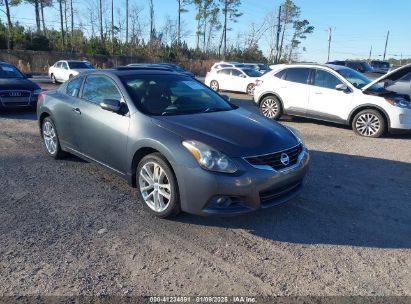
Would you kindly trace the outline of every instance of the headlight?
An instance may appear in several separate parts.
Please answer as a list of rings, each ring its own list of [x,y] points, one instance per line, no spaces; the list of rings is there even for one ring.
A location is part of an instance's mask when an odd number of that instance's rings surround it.
[[[183,141],[183,146],[187,148],[197,161],[201,168],[208,170],[225,173],[233,173],[237,171],[237,167],[233,161],[228,157],[222,153],[213,149],[207,145],[197,141],[187,140],[189,141]]]
[[[301,144],[305,145],[305,143],[303,137],[300,132],[296,129],[292,127],[286,126],[285,127],[290,130],[289,131],[293,133],[293,134]]]
[[[391,105],[402,108],[406,108],[411,109],[411,103],[407,100],[403,98],[399,97],[395,98],[386,98],[386,101],[390,103]]]
[[[40,89],[37,89],[33,91],[33,95],[37,95],[41,93],[42,91],[41,87]]]

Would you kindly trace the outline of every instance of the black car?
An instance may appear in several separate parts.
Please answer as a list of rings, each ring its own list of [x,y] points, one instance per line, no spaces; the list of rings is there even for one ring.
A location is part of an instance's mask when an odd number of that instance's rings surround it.
[[[361,73],[365,75],[369,78],[372,79],[376,79],[382,76],[384,73],[374,70],[368,62],[359,60],[339,60],[335,61],[328,62],[325,64],[330,64],[344,66],[348,67]]]
[[[385,74],[386,73],[388,72],[391,67],[391,65],[389,62],[385,61],[378,60],[374,60],[370,62],[370,64],[374,70],[374,71]]]
[[[127,66],[132,66],[136,67],[140,66],[153,67],[165,68],[169,70],[177,72],[193,78],[195,78],[195,75],[192,73],[184,69],[178,65],[170,63],[161,63],[147,64],[143,63],[141,64],[130,64]]]
[[[35,109],[38,95],[42,90],[38,85],[28,79],[32,75],[25,74],[13,65],[9,63],[4,62],[0,62],[0,109],[23,107],[30,107]]]

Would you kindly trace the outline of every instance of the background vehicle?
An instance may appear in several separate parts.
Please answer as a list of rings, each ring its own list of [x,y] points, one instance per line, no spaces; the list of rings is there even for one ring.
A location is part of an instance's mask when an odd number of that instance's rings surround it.
[[[348,67],[357,71],[367,76],[368,78],[373,79],[379,78],[384,72],[379,71],[375,71],[368,62],[364,61],[347,60],[343,61],[337,61],[327,62],[327,64],[339,65]]]
[[[141,66],[164,67],[177,72],[193,78],[195,78],[195,75],[192,73],[175,64],[167,63],[163,63],[145,64],[146,63],[137,64],[133,63],[135,64],[129,64],[126,66],[132,66],[136,67]]]
[[[87,71],[94,68],[88,61],[66,60],[62,60],[64,61],[59,61],[49,68],[48,74],[53,83],[64,82],[73,77],[84,71]]]
[[[388,72],[391,66],[390,62],[377,60],[372,60],[370,63],[371,66],[375,72],[382,73],[384,74]]]
[[[214,71],[222,68],[235,67],[237,66],[235,65],[241,65],[241,63],[235,62],[229,62],[221,61],[221,62],[214,63],[210,69],[210,71]]]
[[[5,62],[0,62],[0,109],[5,108],[25,107],[29,107],[36,108],[37,99],[38,95],[42,90],[38,85],[28,79],[32,75],[23,73],[13,65]]]
[[[60,158],[67,151],[87,160],[95,162],[124,178],[132,185],[138,188],[138,196],[148,211],[160,217],[168,217],[176,214],[181,210],[199,215],[243,213],[280,204],[301,192],[303,179],[308,168],[309,156],[300,136],[294,131],[259,115],[251,120],[249,111],[233,106],[203,84],[191,78],[178,73],[154,69],[129,67],[125,69],[101,70],[79,75],[60,87],[57,91],[44,93],[39,101],[37,111],[40,129],[47,153],[54,158]]]
[[[387,129],[394,129],[411,130],[411,104],[408,96],[389,91],[378,84],[386,79],[394,82],[400,79],[411,71],[411,65],[406,67],[402,71],[398,70],[388,74],[373,82],[362,74],[352,69],[336,65],[317,65],[298,64],[294,65],[283,66],[283,68],[267,74],[260,78],[255,90],[254,99],[265,116],[276,120],[284,113],[291,115],[302,116],[322,120],[351,125],[356,134],[369,137],[378,137],[383,135]]]
[[[222,90],[232,91],[246,93],[252,96],[254,92],[255,82],[262,74],[253,69],[229,68],[221,68],[221,69],[212,71],[207,73],[205,80],[205,84],[215,91]]]
[[[398,94],[404,95],[408,95],[411,101],[411,69],[410,71],[411,64],[410,64],[399,68],[398,68],[390,72],[389,71],[389,75],[384,76],[377,80],[376,81],[379,85],[385,88],[386,90],[394,92]]]

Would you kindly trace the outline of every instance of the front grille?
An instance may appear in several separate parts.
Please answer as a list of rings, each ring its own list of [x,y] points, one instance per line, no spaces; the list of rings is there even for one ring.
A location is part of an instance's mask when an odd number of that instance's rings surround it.
[[[31,94],[29,91],[1,91],[0,94],[0,99],[4,106],[17,106],[26,105],[30,102],[30,98]]]
[[[282,151],[269,154],[251,157],[246,157],[245,160],[254,166],[269,166],[275,170],[279,171],[291,166],[297,163],[298,157],[302,150],[302,144],[289,149]],[[284,155],[288,156],[289,162],[284,164],[281,160]]]

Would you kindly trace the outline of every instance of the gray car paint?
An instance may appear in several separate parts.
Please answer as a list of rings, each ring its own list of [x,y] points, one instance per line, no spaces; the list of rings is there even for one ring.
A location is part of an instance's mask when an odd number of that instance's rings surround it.
[[[156,150],[166,157],[176,176],[180,193],[181,209],[190,213],[203,215],[211,213],[205,210],[208,202],[215,194],[241,196],[247,201],[247,207],[231,213],[242,213],[261,208],[259,201],[259,192],[302,181],[308,168],[309,154],[305,149],[300,155],[299,163],[291,170],[283,172],[253,168],[243,157],[276,152],[296,146],[300,142],[289,130],[276,122],[243,109],[237,109],[230,111],[171,116],[149,116],[139,111],[132,101],[118,76],[129,73],[149,73],[183,77],[181,74],[162,71],[129,71],[102,70],[89,72],[77,77],[85,77],[90,74],[103,74],[112,79],[118,87],[128,108],[128,113],[124,115],[110,112],[84,100],[64,94],[64,85],[57,91],[45,93],[38,104],[37,111],[40,125],[44,115],[50,115],[54,122],[61,142],[61,148],[82,158],[100,164],[126,179],[131,185],[135,185],[135,172],[138,159],[146,149]],[[182,144],[182,140],[198,140],[222,152],[232,158],[240,169],[234,174],[226,174],[211,172],[201,168],[191,154]],[[300,188],[273,203],[281,203],[292,198],[300,192]]]

